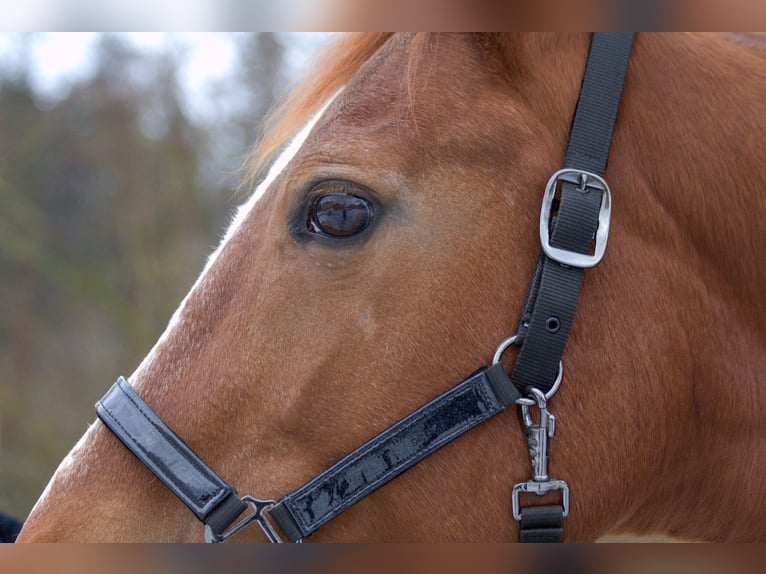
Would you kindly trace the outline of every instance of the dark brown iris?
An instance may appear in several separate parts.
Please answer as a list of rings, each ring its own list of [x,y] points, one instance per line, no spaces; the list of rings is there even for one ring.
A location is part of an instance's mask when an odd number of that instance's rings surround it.
[[[372,220],[373,213],[371,204],[366,200],[354,195],[343,193],[329,193],[317,197],[312,204],[308,220],[308,230],[314,233],[320,233],[331,237],[346,238],[358,234],[368,227]]]

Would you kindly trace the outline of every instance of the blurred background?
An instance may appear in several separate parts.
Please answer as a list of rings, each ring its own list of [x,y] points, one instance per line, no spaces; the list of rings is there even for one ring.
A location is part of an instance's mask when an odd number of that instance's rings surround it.
[[[259,123],[270,108],[300,77],[310,56],[332,36],[324,33],[159,34],[12,34],[0,34],[0,510],[25,518],[58,464],[96,416],[92,405],[120,374],[129,375],[155,342],[221,236],[233,207],[243,199],[235,193],[239,180],[238,170],[246,149],[255,142]]]

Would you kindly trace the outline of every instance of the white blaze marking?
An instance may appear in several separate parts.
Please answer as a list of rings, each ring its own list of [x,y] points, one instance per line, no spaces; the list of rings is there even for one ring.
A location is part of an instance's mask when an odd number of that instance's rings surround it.
[[[265,179],[256,189],[248,201],[239,207],[220,244],[208,259],[202,272],[171,318],[164,332],[130,378],[130,381],[134,388],[139,389],[141,380],[140,374],[149,368],[156,355],[157,348],[168,339],[178,325],[186,303],[193,292],[200,284],[228,242],[238,231],[258,201],[301,148],[312,130],[339,92],[324,105],[300,131],[272,165]],[[62,461],[33,508],[37,508],[49,494],[56,479],[63,483],[75,477],[77,471],[76,460],[84,449],[86,442],[96,425],[94,424],[88,429],[69,453]]]

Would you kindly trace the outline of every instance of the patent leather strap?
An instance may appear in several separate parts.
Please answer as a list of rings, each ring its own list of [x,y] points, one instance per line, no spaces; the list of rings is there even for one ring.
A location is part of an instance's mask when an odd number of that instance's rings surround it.
[[[521,396],[509,380],[500,364],[479,371],[376,436],[306,484],[285,496],[271,511],[271,515],[289,539],[296,540],[308,536],[334,517],[465,432],[499,413]]]
[[[480,370],[385,430],[317,476],[268,508],[269,517],[288,541],[296,542],[310,535],[328,521],[442,447],[477,425],[498,414],[520,397],[501,364]],[[117,438],[216,534],[212,539],[225,540],[224,532],[247,507],[233,489],[201,460],[137,395],[124,378],[120,378],[96,406],[98,415]],[[210,520],[217,519],[214,527]]]
[[[213,533],[221,534],[247,507],[246,503],[241,500],[234,489],[205,464],[148,406],[135,392],[125,378],[120,377],[100,401],[96,403],[97,414],[104,423],[126,447],[133,454],[173,492]]]

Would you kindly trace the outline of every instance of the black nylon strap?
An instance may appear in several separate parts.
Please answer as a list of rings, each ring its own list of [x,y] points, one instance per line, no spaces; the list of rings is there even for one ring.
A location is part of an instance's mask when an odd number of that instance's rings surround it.
[[[515,385],[522,391],[534,386],[546,393],[553,385],[573,321],[580,290],[583,269],[565,266],[541,253],[540,257],[518,326],[519,336],[517,343],[522,345],[511,377]],[[607,165],[611,141],[634,35],[630,33],[594,33],[579,99],[573,121],[564,166],[603,175]],[[597,227],[602,198],[601,193],[594,189],[581,189],[576,185],[564,182],[561,186],[561,194],[558,213],[551,225],[550,243],[554,247],[585,254],[589,253]]]
[[[634,37],[634,33],[596,33],[592,35],[591,46],[577,106],[573,120],[564,164],[565,168],[573,167],[601,175],[605,172],[608,161],[613,131],[615,125]]]
[[[269,513],[291,542],[307,537],[328,521],[457,437],[500,412],[520,396],[504,372],[501,363],[487,369],[482,369],[387,429],[304,485],[283,497]]]
[[[535,387],[546,393],[551,388],[557,376],[559,365],[573,320],[582,277],[582,269],[563,267],[543,254],[541,264],[542,269],[539,285],[529,318],[521,321],[529,321],[525,330],[526,334],[511,377],[517,388],[524,389]],[[555,321],[558,327],[557,331],[551,332],[548,327],[551,321]]]
[[[517,388],[524,390],[534,387],[546,393],[552,388],[573,321],[582,280],[583,269],[566,265],[552,259],[543,250],[540,254],[519,321],[517,343],[522,345],[511,377]],[[633,41],[633,33],[600,33],[593,36],[580,95],[574,117],[564,164],[565,168],[583,171],[602,176],[606,170],[614,127]],[[587,255],[599,224],[599,214],[603,199],[601,190],[562,181],[557,214],[549,222],[551,231],[549,240],[552,247]],[[522,508],[520,512],[520,542],[562,542],[564,509],[559,505]]]
[[[525,508],[521,510],[520,532],[520,542],[525,543],[560,543],[563,538],[563,507],[559,505],[553,505],[551,506],[538,506]]]
[[[239,498],[233,488],[208,467],[146,404],[135,392],[126,379],[121,376],[100,401],[96,403],[97,414],[102,421],[130,451],[145,465],[203,522],[209,524],[216,534],[222,533],[247,506]]]

